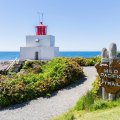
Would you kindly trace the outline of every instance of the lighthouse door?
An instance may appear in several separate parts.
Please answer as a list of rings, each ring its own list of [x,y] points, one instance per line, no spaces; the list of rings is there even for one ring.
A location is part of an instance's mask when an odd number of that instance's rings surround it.
[[[39,58],[39,53],[37,52],[35,52],[35,60],[38,60]]]

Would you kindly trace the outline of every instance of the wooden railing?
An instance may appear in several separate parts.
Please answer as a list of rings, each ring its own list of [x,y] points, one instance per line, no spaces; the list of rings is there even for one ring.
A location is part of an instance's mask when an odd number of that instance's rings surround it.
[[[6,68],[6,72],[7,71],[17,62],[18,58],[15,58],[15,60],[13,60],[11,64]]]

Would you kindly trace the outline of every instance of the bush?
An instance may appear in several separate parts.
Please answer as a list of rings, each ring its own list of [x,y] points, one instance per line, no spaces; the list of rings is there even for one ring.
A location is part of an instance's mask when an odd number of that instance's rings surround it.
[[[44,63],[41,61],[33,60],[35,61],[25,61],[25,62],[22,68],[25,69],[33,68],[35,64],[36,65],[40,66]]]
[[[101,77],[97,76],[96,79],[92,84],[92,90],[91,91],[96,95],[98,95],[100,86],[100,78]]]
[[[38,73],[42,72],[42,66],[47,63],[43,61],[39,61],[35,60],[33,61],[25,61],[24,66],[23,64],[22,70],[23,68],[25,72],[23,73],[30,73],[30,72],[34,73]]]
[[[5,79],[3,80],[1,80],[0,83],[0,106],[3,107],[12,104],[20,103],[24,101],[30,100],[37,97],[42,96],[48,95],[48,94],[65,86],[79,79],[84,76],[83,71],[83,70],[79,65],[79,64],[74,61],[69,60],[71,59],[63,58],[56,58],[50,61],[45,64],[41,64],[41,62],[26,61],[23,67],[22,71],[24,70],[28,72],[24,74],[19,74],[19,73],[12,75],[8,77],[7,76],[1,77]],[[39,69],[39,66],[41,71],[37,70],[37,72],[35,72],[36,68]]]
[[[93,66],[97,63],[100,62],[101,58],[99,57],[85,58],[78,57],[76,58],[72,58],[70,59],[76,62],[81,66]]]

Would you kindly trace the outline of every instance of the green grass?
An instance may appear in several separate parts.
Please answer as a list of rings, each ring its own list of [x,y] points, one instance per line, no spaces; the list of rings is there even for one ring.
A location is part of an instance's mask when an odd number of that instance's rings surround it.
[[[82,96],[77,102],[75,106],[74,105],[73,110],[78,111],[83,110],[90,111],[94,111],[98,110],[111,108],[115,107],[120,106],[120,98],[114,101],[104,100],[100,99],[102,98],[96,98],[98,97],[94,96],[94,93],[93,95],[91,91],[89,92],[87,92],[86,95]]]
[[[91,110],[95,100],[95,95],[90,91],[88,91],[85,96],[84,94],[77,102],[74,108],[74,110],[78,110],[76,111],[83,110],[89,110],[87,111]]]
[[[112,108],[106,109],[94,111],[93,112],[87,111],[78,111],[72,110],[66,113],[65,113],[58,117],[51,119],[52,120],[120,120],[120,107],[116,107]]]
[[[89,91],[86,94],[81,97],[73,108],[67,112],[57,117],[52,119],[53,120],[89,120],[87,119],[92,120],[120,120],[120,99],[115,100],[117,101],[112,101],[104,100],[97,98],[93,92]]]
[[[81,117],[78,116],[79,114],[78,112],[78,115],[76,114],[74,114],[74,118],[77,120],[120,120],[120,107],[118,107],[114,108],[105,110],[101,110],[93,112],[89,112],[85,114],[81,115]],[[61,119],[64,120],[66,119]]]

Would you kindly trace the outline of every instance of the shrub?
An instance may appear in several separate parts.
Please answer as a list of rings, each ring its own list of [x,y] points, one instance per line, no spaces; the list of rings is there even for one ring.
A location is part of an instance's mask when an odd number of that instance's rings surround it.
[[[22,68],[24,69],[33,68],[34,65],[42,65],[42,62],[40,61],[35,60],[33,61],[25,61],[25,62]]]
[[[96,61],[92,58],[87,58],[85,61],[85,66],[94,66],[96,63]]]
[[[98,76],[97,75],[96,79],[92,84],[92,90],[91,91],[96,95],[98,95],[100,84],[100,77]]]
[[[100,57],[96,57],[88,58],[76,57],[78,58],[72,58],[70,59],[76,62],[81,66],[93,66],[97,63],[100,62],[101,58]]]
[[[39,61],[35,60],[33,61],[25,61],[24,66],[23,64],[22,71],[23,69],[25,74],[32,72],[30,73],[38,73],[42,72],[42,65],[46,64],[47,63],[43,61]]]
[[[86,58],[79,57],[77,58],[72,58],[70,59],[76,62],[81,66],[85,66],[85,64]]]
[[[22,70],[24,70],[28,72],[24,74],[19,74],[19,73],[12,75],[8,77],[7,76],[1,77],[5,79],[3,80],[1,80],[0,83],[0,106],[3,107],[12,104],[20,103],[24,101],[30,100],[37,97],[42,96],[48,95],[48,94],[65,86],[79,79],[84,76],[83,71],[83,70],[79,65],[79,64],[74,61],[69,60],[71,59],[63,58],[56,58],[50,61],[45,64],[41,64],[41,62],[35,61],[36,62],[30,61],[26,61],[24,65]],[[36,73],[35,69],[36,71],[36,68],[39,69],[40,66],[41,71],[41,73],[38,69]]]

